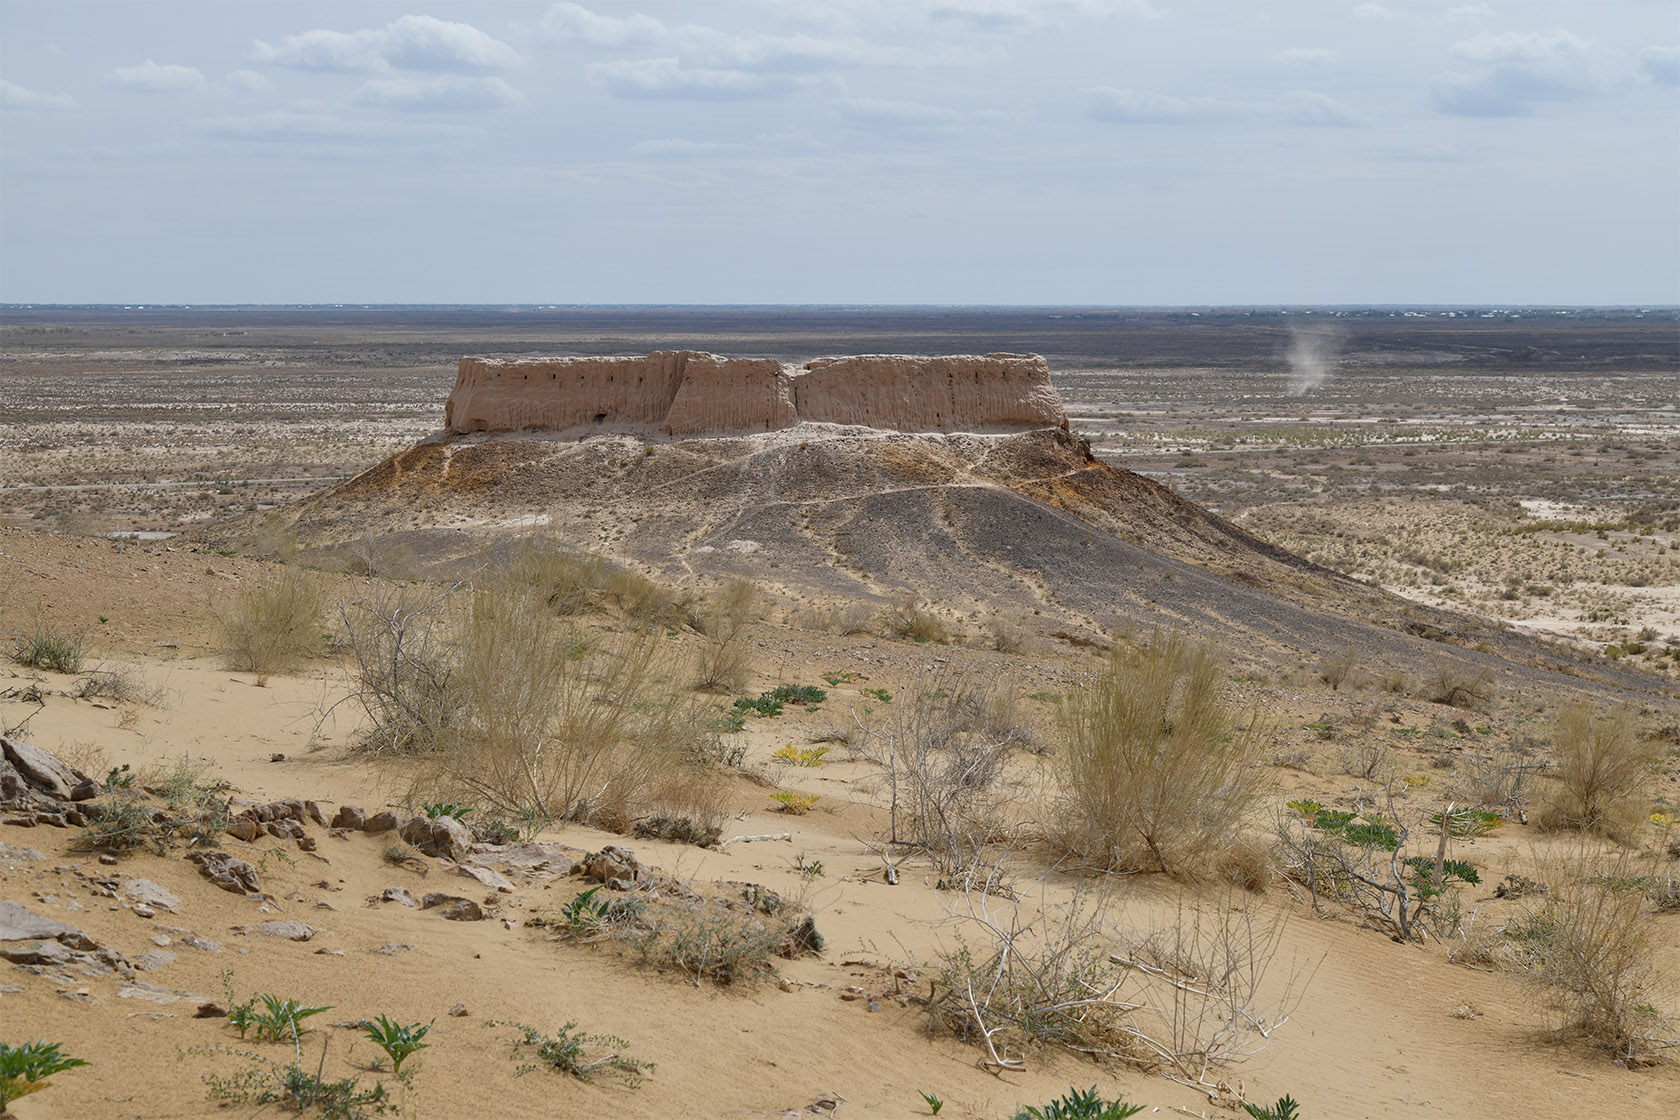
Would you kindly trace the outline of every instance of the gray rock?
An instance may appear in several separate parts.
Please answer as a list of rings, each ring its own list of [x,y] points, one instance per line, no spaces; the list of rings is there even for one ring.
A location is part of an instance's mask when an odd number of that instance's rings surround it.
[[[394,956],[400,953],[412,950],[413,946],[409,943],[397,942],[388,942],[381,946],[370,950],[369,952],[382,955]]]
[[[44,859],[43,853],[31,848],[18,848],[0,841],[0,862],[12,862],[16,863],[40,861]]]
[[[460,822],[449,816],[430,818],[422,816],[411,819],[401,827],[401,838],[426,855],[453,860],[461,864],[471,856],[473,840],[470,831]]]
[[[208,850],[198,850],[188,854],[187,858],[198,864],[201,871],[215,885],[231,893],[250,894],[262,894],[262,886],[255,867],[249,863],[223,852]]]
[[[125,880],[122,886],[122,894],[134,903],[178,913],[182,904],[180,898],[160,885],[150,880],[139,878],[130,878]]]
[[[56,940],[73,949],[92,951],[97,947],[94,941],[75,928],[37,914],[16,902],[8,900],[0,900],[0,943],[11,941]]]
[[[419,903],[404,888],[398,887],[385,888],[380,897],[381,901],[395,902],[411,908],[419,907]]]
[[[429,892],[422,899],[422,909],[437,909],[440,915],[448,920],[463,921],[482,921],[485,915],[477,903],[463,897],[451,895],[441,892]]]
[[[262,923],[254,931],[260,935],[278,937],[298,942],[305,942],[316,936],[313,928],[302,922],[294,920],[282,920]]]
[[[0,736],[0,753],[24,780],[41,792],[60,800],[67,801],[72,799],[72,793],[89,781],[88,776],[76,770],[49,753],[20,740]]]
[[[367,818],[363,826],[364,831],[374,833],[396,830],[399,826],[399,820],[394,811],[386,810]]]
[[[507,879],[494,869],[474,864],[463,864],[456,867],[457,874],[471,879],[487,887],[506,893],[511,893],[513,886]]]
[[[176,954],[162,950],[153,950],[142,954],[133,960],[133,966],[140,971],[150,971],[175,962],[178,958]]]

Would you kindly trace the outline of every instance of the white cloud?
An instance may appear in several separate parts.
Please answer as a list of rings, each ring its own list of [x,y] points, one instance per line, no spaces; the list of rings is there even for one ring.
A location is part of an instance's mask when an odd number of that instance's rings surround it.
[[[577,39],[592,45],[619,48],[651,45],[667,34],[667,26],[657,19],[638,12],[626,17],[615,17],[598,14],[577,3],[556,3],[547,10],[538,25],[539,32],[549,37],[560,39]]]
[[[468,24],[446,21],[429,16],[405,15],[382,28],[345,32],[317,29],[285,37],[277,46],[258,40],[253,55],[257,60],[298,69],[329,72],[372,73],[400,70],[442,73],[487,73],[511,69],[524,61],[513,48]]]
[[[1651,81],[1668,85],[1680,84],[1680,47],[1660,45],[1654,45],[1643,50],[1639,57],[1639,69],[1642,75]]]
[[[1309,90],[1296,90],[1268,100],[1237,101],[1208,98],[1184,98],[1148,91],[1102,87],[1091,91],[1088,115],[1097,120],[1137,124],[1198,123],[1234,119],[1269,120],[1286,125],[1352,127],[1373,123],[1368,116],[1324,94]]]
[[[1537,103],[1581,99],[1599,91],[1605,83],[1591,69],[1591,45],[1571,32],[1561,30],[1545,33],[1485,34],[1453,44],[1452,53],[1457,57],[1483,66],[1474,73],[1456,72],[1437,75],[1431,83],[1429,101],[1437,111],[1459,116],[1500,117],[1530,114]]]
[[[631,145],[631,151],[639,154],[666,157],[679,157],[730,154],[748,151],[749,145],[731,142],[703,142],[680,139],[642,141]]]
[[[426,78],[404,77],[368,80],[352,94],[352,103],[360,106],[420,112],[454,112],[509,108],[523,104],[523,97],[499,77],[480,78],[446,75]]]
[[[140,92],[171,92],[201,88],[207,83],[204,74],[196,68],[177,65],[161,65],[149,58],[137,66],[119,68],[111,71],[104,76],[105,83],[113,86]]]
[[[267,144],[335,145],[352,151],[369,144],[455,141],[481,136],[482,130],[470,126],[437,122],[412,123],[401,120],[345,118],[326,113],[281,111],[216,118],[197,121],[192,126],[196,132],[215,139]]]
[[[77,109],[77,101],[69,94],[50,94],[35,92],[0,77],[0,108],[13,109],[58,111]]]
[[[1313,48],[1291,47],[1276,53],[1272,56],[1274,61],[1287,65],[1307,65],[1325,63],[1336,56],[1333,50],[1322,48]]]
[[[984,29],[1002,30],[1029,27],[1060,27],[1077,18],[1102,18],[1120,14],[1131,14],[1149,17],[1157,14],[1147,0],[934,0],[929,9],[933,19],[965,22]]]
[[[263,75],[255,71],[243,69],[230,72],[224,81],[229,87],[250,92],[262,91],[268,88],[269,82]]]
[[[867,98],[846,98],[836,104],[837,111],[853,125],[872,131],[921,135],[949,130],[959,126],[969,119],[966,115],[948,107],[938,106],[913,101]]]
[[[1361,3],[1353,9],[1354,16],[1361,19],[1372,20],[1392,20],[1398,18],[1397,13],[1377,3]]]
[[[799,82],[791,77],[769,77],[740,70],[686,67],[677,57],[656,58],[595,64],[589,71],[615,97],[649,99],[745,99],[779,94],[795,87]]]
[[[1443,18],[1449,22],[1472,22],[1489,18],[1493,15],[1493,9],[1486,3],[1474,3],[1454,6],[1448,9]]]

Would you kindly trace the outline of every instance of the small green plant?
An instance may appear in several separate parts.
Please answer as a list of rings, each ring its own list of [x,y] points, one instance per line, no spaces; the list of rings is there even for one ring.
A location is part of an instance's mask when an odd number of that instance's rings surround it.
[[[462,802],[428,802],[421,805],[421,810],[428,819],[437,819],[441,817],[448,817],[460,822],[464,822],[466,817],[476,811]]]
[[[576,1032],[577,1021],[569,1021],[550,1037],[526,1024],[496,1020],[487,1022],[488,1027],[511,1027],[520,1033],[513,1041],[515,1055],[528,1047],[538,1061],[521,1065],[516,1073],[521,1074],[546,1066],[571,1075],[587,1083],[599,1076],[614,1077],[630,1088],[639,1086],[645,1074],[655,1068],[654,1063],[634,1059],[620,1053],[631,1044],[616,1036]]]
[[[382,1049],[392,1061],[394,1074],[400,1076],[402,1063],[410,1055],[431,1045],[422,1040],[430,1030],[433,1023],[399,1024],[380,1014],[377,1024],[369,1023],[366,1027],[367,1037]]]
[[[883,703],[888,703],[892,702],[893,696],[889,691],[883,688],[866,688],[859,691],[864,695],[873,698]]]
[[[783,710],[783,703],[765,694],[757,698],[737,698],[733,704],[733,710],[744,719],[746,712],[754,712],[764,717],[775,717],[781,715]]]
[[[595,898],[602,887],[596,886],[583,891],[570,902],[561,907],[560,914],[565,923],[564,932],[573,937],[584,938],[599,932],[609,921],[609,903]]]
[[[83,639],[80,635],[69,635],[49,625],[41,615],[37,614],[28,633],[16,635],[14,658],[20,665],[68,674],[81,672],[84,660]]]
[[[117,767],[111,768],[102,783],[102,790],[107,793],[114,792],[118,790],[131,788],[136,778],[136,774],[128,763],[124,763]]]
[[[1294,809],[1316,829],[1336,836],[1358,846],[1393,851],[1399,846],[1400,838],[1398,831],[1384,819],[1374,814],[1363,818],[1351,811],[1328,809],[1311,800],[1288,801],[1289,808]]]
[[[312,1112],[318,1120],[358,1120],[388,1114],[395,1109],[385,1084],[377,1081],[371,1089],[361,1088],[359,1077],[349,1076],[335,1080],[325,1077],[326,1044],[315,1072],[304,1069],[300,1049],[294,1045],[294,1059],[285,1065],[253,1052],[221,1047],[196,1047],[185,1052],[189,1054],[223,1053],[246,1059],[251,1064],[233,1075],[205,1075],[209,1099],[235,1104],[277,1104],[296,1113]]]
[[[1245,1102],[1243,1107],[1253,1120],[1299,1120],[1298,1103],[1286,1094],[1271,1106],[1262,1106]]]
[[[804,878],[808,880],[824,876],[823,862],[819,860],[806,861],[802,853],[795,859],[795,870]]]
[[[823,746],[804,749],[795,748],[791,743],[773,752],[772,756],[796,766],[808,768],[822,765],[822,759],[831,749]]]
[[[808,705],[821,703],[827,699],[827,692],[823,689],[808,685],[787,685],[783,684],[763,694],[772,700],[785,704]]]
[[[781,791],[771,794],[772,800],[778,802],[779,810],[794,815],[804,815],[820,799],[819,795],[807,794],[790,791]]]
[[[267,992],[257,997],[263,1005],[262,1009],[255,1011],[250,1025],[255,1027],[257,1040],[283,1041],[296,1038],[307,1030],[302,1024],[308,1018],[331,1009],[331,1005],[325,1006],[306,1006],[294,999],[282,999]]]
[[[823,674],[822,678],[831,688],[854,680],[858,675],[853,671],[837,671]]]
[[[42,1040],[15,1046],[0,1042],[0,1114],[5,1114],[11,1101],[47,1088],[52,1076],[70,1069],[88,1065],[87,1061],[62,1054],[60,1043],[52,1043]]]
[[[1073,1090],[1042,1108],[1025,1107],[1014,1120],[1125,1120],[1144,1110],[1142,1106],[1127,1104],[1122,1097],[1112,1101],[1104,1101],[1094,1085],[1090,1090]]]
[[[924,1091],[917,1091],[927,1104],[930,1110],[931,1114],[937,1116],[944,1105],[944,1101],[937,1094]]]
[[[1462,838],[1473,838],[1486,836],[1503,825],[1503,821],[1495,811],[1473,807],[1454,808],[1446,815],[1446,826],[1451,836]],[[1439,828],[1443,826],[1443,813],[1435,813],[1428,818],[1430,823]]]

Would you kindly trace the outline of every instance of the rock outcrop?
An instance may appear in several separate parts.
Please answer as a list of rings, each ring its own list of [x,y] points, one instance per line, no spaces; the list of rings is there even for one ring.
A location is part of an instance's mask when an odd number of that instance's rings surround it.
[[[818,359],[793,369],[769,359],[738,359],[691,351],[658,351],[643,357],[544,358],[512,361],[467,357],[460,361],[457,382],[446,407],[446,426],[453,433],[543,430],[647,431],[677,437],[749,434],[784,429],[805,422],[863,426],[906,432],[1016,431],[1068,425],[1044,358],[1032,355],[918,357],[878,355]]]

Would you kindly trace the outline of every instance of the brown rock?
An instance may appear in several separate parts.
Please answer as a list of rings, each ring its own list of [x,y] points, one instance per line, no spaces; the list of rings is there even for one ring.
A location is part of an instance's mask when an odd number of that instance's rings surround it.
[[[443,918],[456,921],[481,921],[485,916],[480,906],[472,900],[439,892],[429,892],[422,898],[422,909],[436,909]]]
[[[472,837],[470,832],[460,821],[448,816],[431,817],[414,817],[403,825],[400,832],[401,838],[425,855],[453,860],[459,863],[470,858],[472,850]]]
[[[72,791],[92,779],[49,753],[21,740],[0,736],[0,754],[23,780],[40,792],[62,801],[72,800]]]
[[[215,885],[231,893],[262,894],[262,887],[254,866],[224,852],[201,850],[188,853],[187,858],[198,864],[200,871]]]
[[[399,819],[393,811],[385,810],[366,819],[363,830],[372,833],[386,832],[396,830],[400,825]]]
[[[363,830],[366,825],[366,815],[360,808],[348,805],[341,805],[331,822],[331,828],[338,829]]]
[[[256,821],[242,817],[232,820],[226,830],[227,834],[237,839],[248,843],[256,841],[262,833],[260,825]]]

